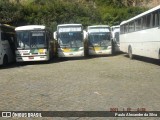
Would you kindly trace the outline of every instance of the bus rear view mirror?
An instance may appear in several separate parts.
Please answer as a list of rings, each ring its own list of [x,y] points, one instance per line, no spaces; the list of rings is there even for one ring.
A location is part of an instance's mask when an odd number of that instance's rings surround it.
[[[84,29],[83,31],[83,39],[86,39],[87,37],[87,33]]]
[[[56,30],[53,34],[54,39],[57,40],[57,32]]]

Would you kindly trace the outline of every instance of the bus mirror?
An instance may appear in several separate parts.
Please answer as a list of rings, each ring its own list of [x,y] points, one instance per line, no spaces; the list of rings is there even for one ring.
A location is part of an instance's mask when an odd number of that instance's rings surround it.
[[[83,29],[83,34],[84,38],[82,39],[86,39],[87,37],[87,32],[84,30]]]
[[[57,32],[56,30],[53,34],[54,39],[57,40]]]

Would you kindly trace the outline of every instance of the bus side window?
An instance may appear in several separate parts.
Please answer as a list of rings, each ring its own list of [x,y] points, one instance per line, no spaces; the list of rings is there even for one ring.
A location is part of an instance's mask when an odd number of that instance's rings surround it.
[[[160,27],[160,9],[158,12],[158,24]]]
[[[151,26],[151,14],[148,14],[146,17],[146,28],[150,28]]]
[[[129,23],[129,32],[134,32],[135,30],[135,26],[134,21],[133,21]]]
[[[148,28],[147,27],[146,23],[147,24],[146,20],[146,16],[143,16],[142,19],[143,19],[142,24],[142,28],[144,29]]]
[[[158,11],[154,12],[152,14],[152,27],[154,27],[158,26]]]
[[[6,40],[6,36],[4,32],[2,32],[1,35],[1,40],[4,41]]]
[[[159,22],[158,12],[158,10],[155,15],[155,26],[158,26],[159,25],[158,20]]]
[[[4,42],[6,40],[11,41],[11,35],[8,33],[2,32],[1,37],[1,38]]]
[[[141,30],[141,25],[142,27],[141,23],[141,19],[137,19],[135,22],[135,31],[137,31]]]
[[[124,33],[128,33],[128,24],[125,24],[124,27]]]
[[[156,11],[153,15],[153,25],[154,27],[158,26],[158,16],[157,18],[158,14]]]
[[[120,28],[120,33],[123,34],[124,32],[123,25],[121,25]]]

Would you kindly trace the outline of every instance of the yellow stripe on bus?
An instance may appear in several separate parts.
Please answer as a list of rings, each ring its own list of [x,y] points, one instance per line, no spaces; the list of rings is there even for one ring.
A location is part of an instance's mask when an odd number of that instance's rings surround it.
[[[42,54],[40,53],[44,53],[44,49],[40,49],[39,48],[38,53]]]
[[[94,47],[95,51],[98,51],[102,49],[99,47]]]
[[[70,52],[72,51],[68,48],[63,48],[63,52]]]

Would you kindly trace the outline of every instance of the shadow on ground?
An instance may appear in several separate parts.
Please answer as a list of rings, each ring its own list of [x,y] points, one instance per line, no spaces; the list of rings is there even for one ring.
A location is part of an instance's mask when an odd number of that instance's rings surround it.
[[[21,62],[17,63],[15,62],[11,63],[6,66],[2,66],[1,64],[0,69],[8,69],[12,68],[23,67],[29,65],[36,65],[45,64],[49,64],[63,62],[69,61],[84,60],[97,58],[100,57],[98,58],[103,57],[111,57],[116,56],[121,54],[123,53],[116,53],[118,54],[110,55],[97,55],[82,57],[68,57],[64,58],[66,57],[62,58],[57,58],[57,57],[52,59],[48,61],[35,61],[31,62],[33,61],[29,62]]]
[[[160,66],[160,60],[155,59],[146,57],[138,56],[134,55],[134,58],[131,60],[136,60],[144,62],[153,64],[158,65]],[[128,58],[129,59],[130,59],[127,54],[123,55]]]

